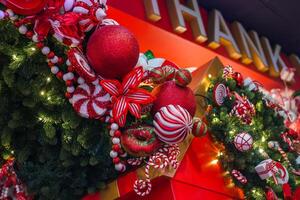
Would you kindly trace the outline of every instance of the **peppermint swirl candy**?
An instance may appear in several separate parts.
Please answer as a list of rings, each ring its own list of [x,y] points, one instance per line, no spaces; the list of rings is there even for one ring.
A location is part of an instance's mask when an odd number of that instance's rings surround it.
[[[178,105],[171,105],[170,103],[170,105],[163,107],[155,114],[153,123],[155,128],[154,130],[160,140],[168,144],[174,144],[179,143],[183,141],[187,135],[187,134],[191,132],[193,123],[192,118],[188,111],[180,106]]]
[[[73,106],[76,112],[81,116],[87,118],[91,118],[96,119],[100,118],[105,115],[105,114],[110,103],[110,95],[99,85],[88,84],[84,83],[85,84],[82,84],[77,87],[71,100]]]

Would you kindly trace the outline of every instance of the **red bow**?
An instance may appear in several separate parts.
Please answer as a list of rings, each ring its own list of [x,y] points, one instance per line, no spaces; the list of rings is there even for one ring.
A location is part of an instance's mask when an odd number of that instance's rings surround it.
[[[113,112],[113,117],[116,122],[122,127],[125,125],[126,119],[127,114],[129,109],[131,114],[137,118],[141,118],[141,108],[140,104],[148,104],[154,101],[154,97],[147,91],[138,87],[142,80],[143,76],[143,71],[142,66],[134,69],[128,74],[124,78],[122,84],[117,80],[102,80],[100,83],[105,90],[112,96]]]
[[[78,44],[83,38],[83,34],[78,25],[81,15],[78,13],[71,12],[64,14],[60,14],[60,10],[64,2],[63,0],[51,0],[44,9],[43,11],[36,15],[27,17],[18,21],[22,24],[30,23],[35,25],[33,29],[39,40],[42,40],[46,38],[50,31],[54,31],[54,36],[59,40],[64,41],[62,40],[68,39],[71,43]]]

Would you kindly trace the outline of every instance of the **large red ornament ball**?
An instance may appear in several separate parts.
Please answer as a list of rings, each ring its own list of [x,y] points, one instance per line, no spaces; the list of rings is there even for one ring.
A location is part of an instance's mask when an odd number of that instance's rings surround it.
[[[152,95],[156,97],[156,99],[153,104],[152,111],[154,114],[160,110],[160,108],[164,107],[171,104],[174,105],[179,105],[184,108],[189,112],[192,117],[195,115],[196,107],[196,100],[193,92],[190,88],[178,86],[174,81],[168,81],[163,84],[162,84],[157,87],[152,91]]]
[[[253,145],[253,140],[252,136],[248,133],[244,132],[243,132],[239,133],[239,134],[235,136],[234,140],[234,144],[237,149],[242,152],[243,152],[247,151],[251,149]]]
[[[125,28],[121,26],[115,25],[101,27],[94,32],[91,36],[88,42],[87,47],[87,57],[90,63],[93,68],[99,75],[109,79],[120,79],[132,70],[136,64],[138,60],[139,56],[139,48],[138,41],[130,31]]]

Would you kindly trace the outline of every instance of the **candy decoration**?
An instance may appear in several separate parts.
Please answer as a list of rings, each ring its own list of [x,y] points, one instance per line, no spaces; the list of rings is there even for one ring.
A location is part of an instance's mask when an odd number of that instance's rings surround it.
[[[251,149],[253,145],[253,139],[251,135],[245,132],[243,132],[239,133],[239,134],[235,136],[234,140],[234,144],[237,149],[242,152],[243,152],[247,151]]]
[[[144,157],[148,156],[152,154],[159,148],[161,144],[159,140],[157,139],[155,134],[154,132],[154,128],[150,126],[146,125],[140,125],[138,126],[134,126],[127,129],[123,132],[121,137],[122,145],[126,152],[131,155],[137,157]]]
[[[280,73],[280,77],[282,81],[283,80],[285,82],[290,82],[294,80],[294,77],[296,69],[294,68],[283,68]]]
[[[201,137],[206,135],[208,128],[207,130],[207,125],[199,118],[194,118],[193,121],[192,134],[196,137]]]
[[[250,78],[249,77],[247,78],[243,81],[243,84],[246,88],[247,86],[249,90],[252,91],[258,91],[261,86],[262,88],[262,84],[256,81],[254,81]]]
[[[285,151],[282,149],[277,141],[269,141],[268,143],[268,147],[271,149],[279,151],[279,152],[283,158],[288,164],[292,170],[292,172],[296,175],[300,176],[300,171],[298,170],[297,172],[294,168],[289,160],[287,155]],[[282,182],[287,183],[287,180],[286,182],[284,181]]]
[[[225,66],[223,69],[223,78],[227,79],[232,77],[234,73],[233,68],[230,66]]]
[[[139,54],[139,58],[137,63],[136,65],[137,67],[142,66],[144,70],[144,79],[146,79],[151,78],[150,73],[152,70],[164,67],[164,66],[168,66],[175,69],[175,70],[180,68],[174,63],[167,60],[163,58],[154,58],[153,54],[151,51],[147,51],[145,54],[141,53]]]
[[[7,160],[7,162],[1,167],[0,172],[0,177],[1,181],[0,188],[0,199],[6,200],[10,199],[25,200],[29,200],[31,199],[26,193],[23,185],[19,179],[18,178],[16,173],[14,169],[14,159],[11,158]]]
[[[75,0],[65,0],[63,6],[64,11],[67,12],[71,11],[73,8],[75,4]]]
[[[236,98],[236,101],[233,108],[232,109],[230,113],[232,115],[234,115],[241,119],[243,123],[250,124],[252,120],[252,118],[255,114],[256,113],[254,105],[244,96],[242,98],[239,94],[235,93],[234,94]]]
[[[240,171],[233,169],[231,173],[240,183],[245,184],[247,183],[247,179]]]
[[[170,166],[177,170],[178,166],[178,162],[177,158],[180,152],[178,144],[172,145],[165,144],[164,146],[159,149],[158,150],[158,151],[151,156],[150,157],[145,167],[145,175],[146,179],[145,180],[139,179],[135,181],[134,186],[134,190],[138,196],[145,196],[149,194],[150,193],[152,189],[152,185],[150,179],[150,175],[149,171],[151,166],[155,169],[159,170],[163,170]],[[135,163],[134,159],[130,159],[129,164],[135,165],[139,165],[141,164],[141,160],[140,158],[136,158],[137,161]]]
[[[228,95],[227,89],[225,85],[221,83],[219,83],[215,85],[213,91],[213,98],[215,103],[219,106],[221,106],[223,103],[225,99]]]
[[[93,28],[100,22],[101,22],[106,15],[105,11],[107,10],[106,1],[107,0],[76,0],[73,10],[74,13],[79,13],[81,14],[81,18],[79,22],[79,24],[84,32],[88,32],[89,31]]]
[[[97,78],[96,74],[95,73],[90,67],[84,55],[77,49],[76,48],[72,48],[68,53],[68,58],[70,61],[72,65],[75,70],[82,78],[89,83],[90,83],[94,82]]]
[[[99,85],[88,84],[84,83],[85,84],[80,85],[77,87],[71,100],[73,106],[77,113],[81,116],[86,118],[90,118],[97,119],[103,116],[106,112],[110,103],[110,95],[103,90],[103,88]]]
[[[175,75],[175,81],[177,85],[184,87],[186,86],[191,82],[192,78],[191,74],[188,70],[182,69],[181,69],[177,71]]]
[[[141,105],[149,104],[155,100],[152,95],[145,90],[138,87],[142,79],[143,75],[143,71],[142,67],[138,67],[133,69],[123,80],[122,84],[117,80],[102,80],[100,83],[103,87],[113,98],[113,108],[112,112],[114,120],[122,127],[125,125],[128,110],[134,117],[139,118],[141,117]]]
[[[94,31],[89,40],[87,46],[87,57],[92,67],[97,73],[105,78],[110,79],[121,79],[132,70],[137,62],[139,55],[139,46],[137,40],[131,32],[122,26],[111,25],[109,26],[103,26]]]
[[[192,119],[190,115],[187,110],[178,105],[169,105],[167,106],[162,108],[155,114],[153,123],[155,128],[155,132],[160,140],[168,144],[174,144],[182,142],[184,140],[188,133],[190,133],[192,129]]]

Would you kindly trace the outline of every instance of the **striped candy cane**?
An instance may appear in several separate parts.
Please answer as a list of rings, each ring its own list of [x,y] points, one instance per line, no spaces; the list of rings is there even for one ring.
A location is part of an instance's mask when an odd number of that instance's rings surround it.
[[[233,169],[231,173],[240,183],[245,184],[247,183],[247,179],[246,178],[240,171],[234,169],[234,171]]]

